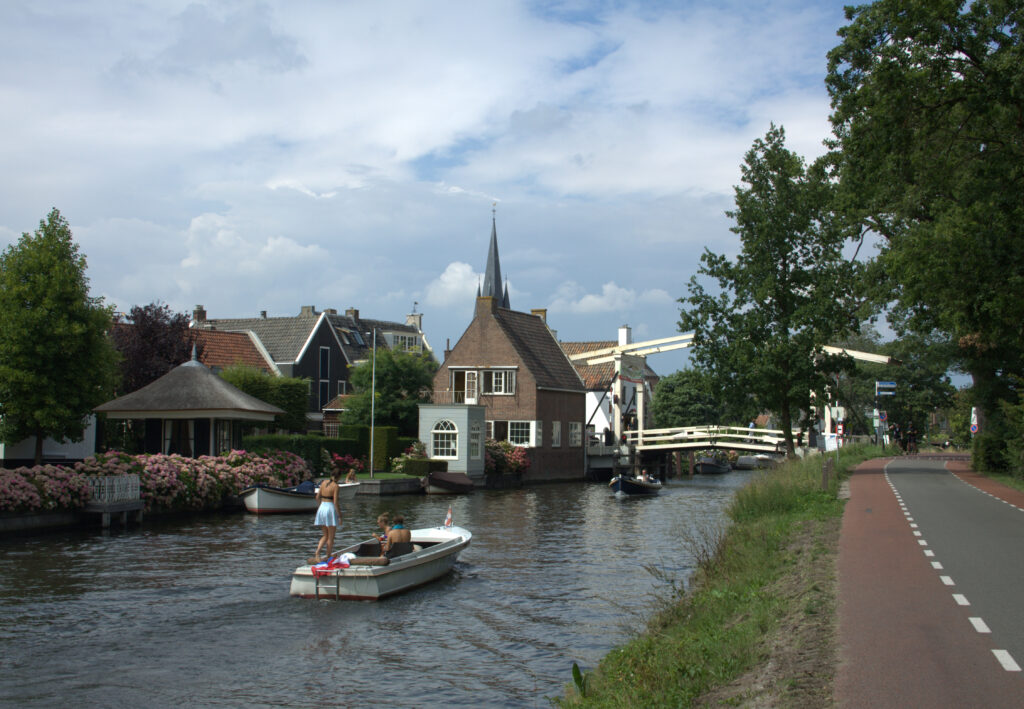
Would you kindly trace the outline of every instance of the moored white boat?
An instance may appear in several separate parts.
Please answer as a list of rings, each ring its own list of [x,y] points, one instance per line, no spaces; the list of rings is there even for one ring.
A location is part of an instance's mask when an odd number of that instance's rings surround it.
[[[380,558],[379,543],[374,539],[340,550],[338,556],[353,555],[347,568],[325,571],[315,570],[313,565],[298,566],[292,574],[290,595],[305,598],[359,600],[377,600],[425,584],[442,576],[452,569],[460,552],[470,544],[472,534],[463,527],[439,527],[410,530],[414,551],[388,559]]]
[[[317,506],[316,497],[317,488],[312,481],[306,481],[297,486],[286,488],[262,485],[247,488],[239,493],[248,511],[255,514],[291,514],[315,511]],[[359,483],[339,484],[339,500],[352,498],[357,490]]]

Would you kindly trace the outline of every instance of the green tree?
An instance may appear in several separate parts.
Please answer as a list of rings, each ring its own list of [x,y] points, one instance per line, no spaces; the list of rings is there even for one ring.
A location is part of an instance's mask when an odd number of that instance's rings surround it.
[[[651,407],[655,427],[662,428],[707,425],[729,425],[747,421],[756,414],[749,397],[741,402],[747,405],[741,412],[734,407],[727,407],[720,394],[716,392],[713,378],[705,371],[698,369],[683,369],[661,378],[655,390]]]
[[[281,408],[285,413],[276,415],[274,422],[276,427],[292,432],[304,432],[306,428],[306,412],[309,395],[309,380],[274,376],[256,368],[244,365],[233,365],[221,371],[220,377],[242,391],[265,402]]]
[[[0,432],[0,439],[9,445],[30,437],[35,437],[35,463],[42,462],[43,441],[47,436],[59,441],[82,440],[85,422],[94,407],[111,398],[117,376],[117,354],[108,338],[113,313],[100,298],[90,298],[85,257],[79,253],[67,221],[54,208],[33,234],[25,233],[0,256]]]
[[[372,359],[355,367],[350,374],[350,381],[356,393],[348,400],[346,410],[342,416],[342,423],[371,425],[371,391],[375,391],[376,397],[373,407],[374,423],[378,425],[389,425],[397,427],[400,436],[418,436],[418,404],[430,402],[433,376],[438,366],[435,360],[427,354],[394,351],[379,347],[376,352],[375,381],[374,386],[374,364]]]
[[[708,294],[694,276],[690,280],[679,329],[695,331],[693,356],[698,365],[712,374],[723,395],[737,402],[750,397],[759,409],[774,412],[785,435],[787,454],[795,453],[791,430],[801,410],[808,410],[810,392],[825,387],[824,373],[841,369],[842,359],[823,355],[820,347],[857,329],[852,295],[857,273],[856,265],[843,259],[844,234],[831,215],[832,188],[821,168],[806,169],[801,158],[785,148],[783,128],[772,126],[764,138],[755,141],[742,168],[744,186],[736,186],[736,209],[727,213],[737,223],[732,229],[741,239],[740,252],[734,261],[705,249],[698,274],[718,280],[719,294]]]
[[[845,212],[868,230],[885,238],[878,258],[880,281],[890,286],[879,295],[895,300],[894,321],[922,335],[938,333],[954,342],[959,366],[972,375],[977,403],[986,416],[998,412],[997,401],[1017,399],[1012,376],[1024,369],[1024,300],[1018,296],[1024,289],[1024,137],[1024,57],[1021,3],[996,0],[882,0],[846,9],[850,24],[840,30],[841,43],[830,52],[827,85],[832,100],[833,152]]]

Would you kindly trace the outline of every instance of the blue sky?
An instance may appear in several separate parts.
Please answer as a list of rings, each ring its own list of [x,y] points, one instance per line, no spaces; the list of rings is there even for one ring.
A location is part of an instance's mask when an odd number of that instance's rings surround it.
[[[495,203],[501,259],[515,309],[548,308],[548,323],[566,340],[614,339],[618,326],[628,323],[639,341],[677,334],[679,304],[704,248],[732,254],[739,244],[727,218],[744,153],[774,122],[786,127],[788,147],[810,159],[820,154],[829,129],[824,59],[845,19],[840,2],[263,2],[8,1],[0,5],[0,157],[0,245],[11,243],[57,206],[69,221],[88,262],[92,291],[120,310],[159,300],[184,313],[203,303],[211,317],[297,314],[301,306],[357,308],[367,317],[401,321],[416,306],[435,351],[458,339],[468,322],[485,259]],[[654,370],[665,375],[685,363],[679,354],[652,357]]]

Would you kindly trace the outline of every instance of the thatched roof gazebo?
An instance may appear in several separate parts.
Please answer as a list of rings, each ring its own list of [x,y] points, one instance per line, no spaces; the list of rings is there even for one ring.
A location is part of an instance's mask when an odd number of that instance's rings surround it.
[[[214,455],[229,449],[241,447],[241,424],[256,422],[269,422],[284,411],[243,392],[212,372],[208,367],[194,359],[177,367],[145,387],[96,407],[93,411],[114,419],[145,420],[145,453],[176,453],[187,456]]]

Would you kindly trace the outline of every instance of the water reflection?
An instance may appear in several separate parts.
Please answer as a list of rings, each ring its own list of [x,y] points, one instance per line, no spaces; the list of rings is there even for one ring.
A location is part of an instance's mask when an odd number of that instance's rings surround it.
[[[661,584],[644,569],[653,564],[677,580],[690,573],[694,562],[681,540],[694,529],[717,523],[732,492],[750,474],[737,474],[670,482],[658,497],[619,499],[600,484],[564,484],[455,497],[425,496],[347,501],[340,545],[367,537],[381,511],[402,512],[411,527],[440,524],[450,503],[456,522],[474,532],[473,543],[460,559],[453,574],[433,584],[378,603],[295,600],[287,596],[291,570],[314,550],[318,534],[310,516],[258,518],[241,514],[148,523],[141,532],[64,534],[0,541],[0,700],[30,706],[65,705],[71,696],[78,704],[116,706],[330,704],[412,706],[549,706],[545,697],[560,694],[574,660],[589,668],[638,626],[634,608],[646,609]]]

